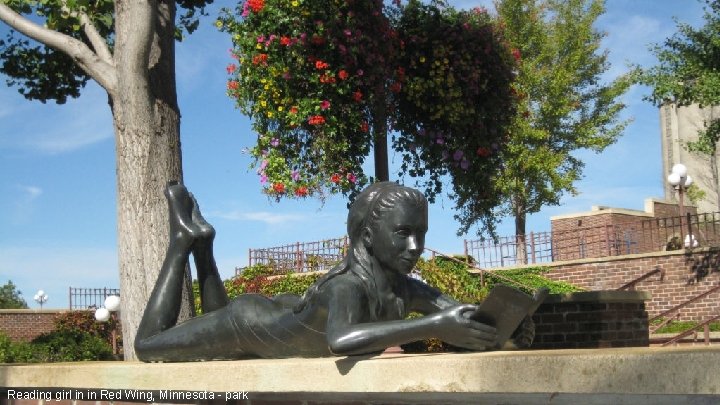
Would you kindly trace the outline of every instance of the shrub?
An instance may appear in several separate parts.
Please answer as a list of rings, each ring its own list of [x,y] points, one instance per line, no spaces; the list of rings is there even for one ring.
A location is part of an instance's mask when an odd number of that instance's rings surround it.
[[[485,271],[482,283],[479,275],[468,272],[469,266],[457,258],[437,257],[431,260],[420,260],[417,265],[423,279],[428,283],[448,295],[461,302],[470,303],[478,303],[483,300],[495,284],[506,284],[530,294],[539,288],[544,287],[549,289],[551,293],[564,293],[582,290],[570,283],[554,281],[543,276],[549,269],[541,267],[533,267],[505,270]],[[402,346],[403,350],[408,353],[457,351],[461,350],[437,339],[427,339],[427,340],[410,343]]]
[[[35,353],[39,357],[44,357],[37,360],[43,362],[58,362],[77,361],[108,360],[112,359],[112,348],[110,344],[99,336],[95,336],[87,332],[66,329],[64,330],[56,330],[39,336],[31,342]]]
[[[96,322],[94,315],[94,311],[70,311],[58,315],[54,322],[55,330],[59,331],[78,332],[85,332],[102,339],[112,345],[112,330],[120,331],[119,319],[112,317],[106,322]],[[118,345],[122,340],[121,334],[117,333]]]

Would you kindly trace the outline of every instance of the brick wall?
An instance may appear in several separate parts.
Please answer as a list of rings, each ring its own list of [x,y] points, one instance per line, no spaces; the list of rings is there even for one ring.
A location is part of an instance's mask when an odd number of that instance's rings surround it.
[[[20,341],[29,341],[41,334],[54,330],[54,322],[57,316],[62,313],[67,312],[67,310],[42,310],[20,309],[0,309],[0,333],[4,333],[13,340]]]
[[[720,284],[720,248],[703,248],[690,252],[682,251],[660,252],[550,264],[551,270],[546,276],[552,279],[569,282],[592,291],[605,290],[614,290],[656,268],[662,269],[664,275],[657,274],[638,283],[634,289],[649,292],[652,297],[646,306],[648,313],[652,317],[712,288]],[[720,314],[720,292],[716,292],[685,307],[680,313],[680,319],[698,321]]]
[[[599,348],[618,347],[645,347],[649,345],[648,314],[645,309],[645,300],[649,298],[649,294],[635,291],[602,291],[598,292],[584,292],[549,296],[533,316],[536,334],[531,349]]]

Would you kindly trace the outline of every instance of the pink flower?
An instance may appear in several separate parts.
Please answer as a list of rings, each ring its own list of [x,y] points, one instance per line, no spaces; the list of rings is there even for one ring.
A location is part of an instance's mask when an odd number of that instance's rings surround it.
[[[330,108],[330,102],[327,100],[323,100],[320,104],[320,106],[322,110],[326,110]]]
[[[352,173],[348,173],[346,177],[350,183],[355,183],[357,179],[355,175]]]

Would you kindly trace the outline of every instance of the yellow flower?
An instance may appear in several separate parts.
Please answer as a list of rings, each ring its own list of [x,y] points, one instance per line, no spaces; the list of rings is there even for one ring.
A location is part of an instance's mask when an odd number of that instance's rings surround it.
[[[423,56],[421,56],[419,60],[421,62],[419,63],[424,63],[426,60],[427,59]]]
[[[267,106],[267,102],[265,100],[261,100],[260,103],[262,107],[266,107]]]
[[[267,90],[269,89],[269,85],[267,83],[265,86],[264,84],[264,89]]]
[[[222,28],[223,24],[221,20],[216,20],[215,22],[215,26],[218,28]]]
[[[277,112],[281,112],[283,111],[283,107],[282,106],[278,106],[277,110],[279,111]]]
[[[293,7],[297,7],[299,4],[300,3],[296,0],[295,0],[291,2],[291,4]]]
[[[270,118],[272,118],[273,114],[271,111],[268,111],[267,113],[267,117]]]
[[[262,49],[262,45],[259,43],[256,44],[256,49]]]

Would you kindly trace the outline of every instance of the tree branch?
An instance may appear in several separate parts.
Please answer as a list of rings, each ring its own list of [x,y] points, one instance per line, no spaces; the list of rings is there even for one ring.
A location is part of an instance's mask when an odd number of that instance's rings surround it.
[[[18,14],[6,5],[0,3],[0,20],[19,32],[45,45],[67,54],[74,60],[76,64],[103,87],[108,93],[112,94],[116,91],[117,79],[115,68],[112,64],[107,62],[82,42],[69,36],[43,27]],[[105,51],[99,51],[101,55]],[[95,46],[95,41],[91,40]]]
[[[113,58],[105,40],[99,33],[92,22],[89,18],[86,13],[79,13],[78,17],[86,35],[93,47],[98,57],[99,57],[107,64],[113,65]]]

